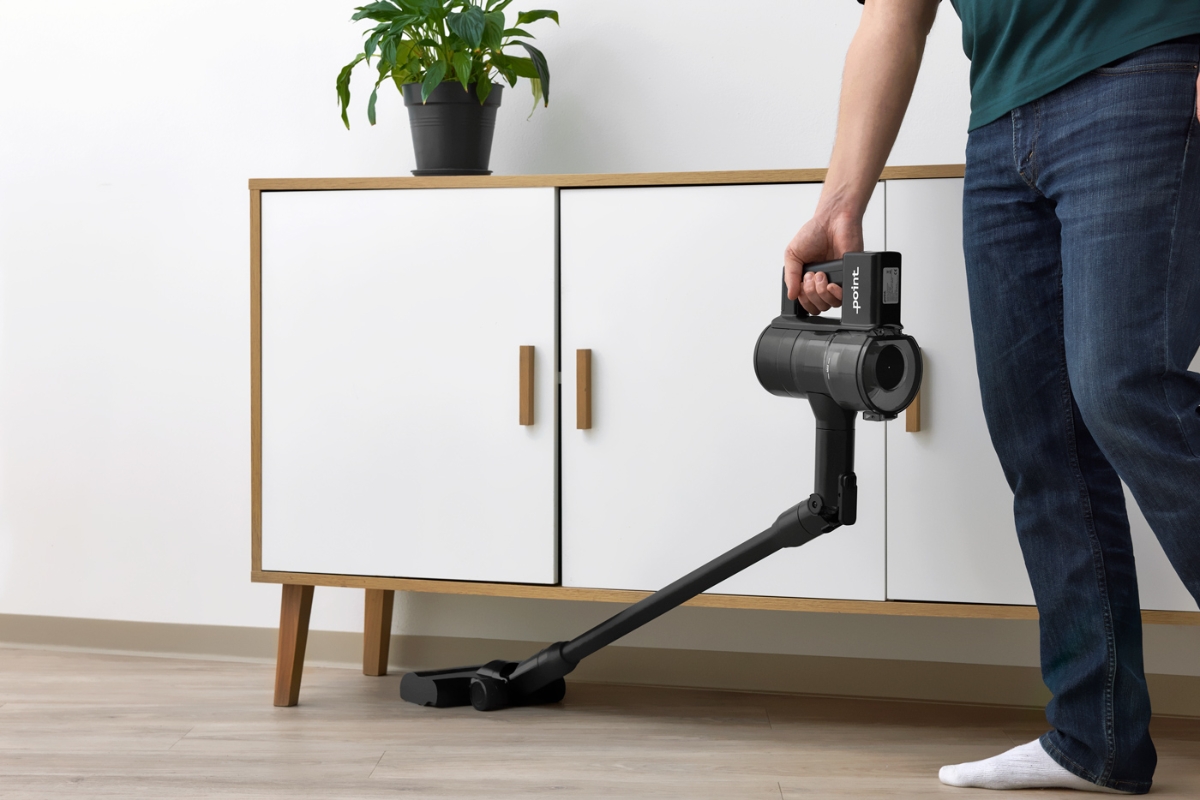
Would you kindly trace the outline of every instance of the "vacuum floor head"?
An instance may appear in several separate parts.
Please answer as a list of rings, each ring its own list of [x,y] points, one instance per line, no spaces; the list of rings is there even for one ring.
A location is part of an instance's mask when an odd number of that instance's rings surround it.
[[[403,700],[419,705],[440,708],[470,705],[480,711],[497,710],[510,707],[556,703],[563,699],[566,689],[565,681],[560,677],[528,693],[522,692],[508,679],[519,663],[497,660],[485,665],[406,673],[401,680],[400,695]]]

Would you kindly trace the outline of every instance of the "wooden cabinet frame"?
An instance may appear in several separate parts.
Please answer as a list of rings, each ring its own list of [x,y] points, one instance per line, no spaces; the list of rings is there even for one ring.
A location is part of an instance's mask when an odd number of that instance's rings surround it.
[[[260,179],[250,180],[251,411],[252,549],[251,581],[282,584],[281,633],[277,667],[276,706],[297,704],[313,586],[349,587],[366,589],[364,645],[364,673],[370,675],[386,675],[391,601],[394,591],[621,603],[630,604],[646,596],[648,592],[577,588],[555,586],[412,579],[376,576],[263,571],[261,553],[262,496],[261,201],[263,192],[355,190],[549,187],[556,188],[689,186],[823,182],[826,173],[824,169],[751,171],[460,177]],[[1037,619],[1034,606],[816,599],[716,594],[702,594],[686,604],[699,607],[907,616],[997,619]],[[963,178],[963,165],[886,167],[880,179]],[[1143,611],[1144,623],[1200,625],[1200,612]]]

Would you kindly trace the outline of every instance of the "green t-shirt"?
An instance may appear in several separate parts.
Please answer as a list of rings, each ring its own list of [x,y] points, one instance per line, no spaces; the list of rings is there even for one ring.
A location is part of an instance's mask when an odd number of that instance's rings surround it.
[[[972,96],[969,129],[979,128],[1017,107],[1034,100],[1103,65],[1157,43],[1200,32],[1200,0],[951,0],[962,21],[964,50],[971,61],[970,82]]]
[[[972,97],[969,130],[981,127],[1017,107],[1034,100],[1103,65],[1157,43],[1200,32],[1200,0],[950,0],[962,21],[964,51],[971,61],[970,84]]]

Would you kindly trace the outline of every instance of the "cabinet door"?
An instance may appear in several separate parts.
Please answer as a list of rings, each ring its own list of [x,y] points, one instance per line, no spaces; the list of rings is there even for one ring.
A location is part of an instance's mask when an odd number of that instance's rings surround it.
[[[465,189],[264,193],[262,207],[262,557],[265,570],[547,583],[557,580],[555,513],[555,198],[553,189]],[[519,425],[520,346],[535,346],[535,425]]]
[[[1126,486],[1125,497],[1130,524],[1138,575],[1140,603],[1143,609],[1189,611],[1197,611],[1197,604],[1169,562],[1166,555]]]
[[[925,369],[921,401],[921,432],[907,434],[902,423],[888,426],[888,593],[889,599],[1032,605],[1033,597],[1013,524],[1012,496],[993,449],[982,412],[970,322],[962,244],[962,179],[890,181],[886,183],[888,248],[902,253],[904,266],[903,313],[906,329],[922,347]]]
[[[564,424],[562,450],[562,567],[565,586],[656,590],[770,525],[778,515],[813,491],[814,421],[807,402],[770,396],[758,385],[751,360],[760,331],[778,314],[783,247],[814,209],[820,185],[742,186],[563,190],[561,194],[561,280]],[[859,522],[793,550],[785,550],[718,586],[716,592],[764,595],[884,599],[883,424],[858,423]],[[593,428],[576,430],[576,349],[592,350]],[[882,248],[882,204],[873,203],[867,217],[867,248]]]
[[[906,433],[903,425],[889,425],[887,448],[888,478],[888,595],[890,599],[1032,605],[1033,598],[1015,532],[1011,494],[990,441],[981,407],[970,321],[961,234],[962,179],[887,181],[887,246],[904,254],[904,315],[907,330],[921,343],[925,361],[921,432]],[[1195,605],[1171,567],[1131,496],[1127,500],[1144,608],[1195,610]]]
[[[1139,580],[1139,594],[1142,607],[1147,609],[1164,610],[1197,611],[1197,604],[1170,564],[1165,553],[1126,486],[1125,497],[1130,523]],[[1200,372],[1200,352],[1189,367],[1193,372]]]

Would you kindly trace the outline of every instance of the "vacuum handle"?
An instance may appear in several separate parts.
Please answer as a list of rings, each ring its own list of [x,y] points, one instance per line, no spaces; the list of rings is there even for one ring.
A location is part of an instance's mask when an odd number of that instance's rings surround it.
[[[844,259],[830,261],[805,264],[802,275],[812,272],[822,272],[826,274],[830,283],[840,286],[843,286],[843,275]],[[781,311],[782,316],[807,316],[807,312],[804,311],[798,300],[789,300],[786,282],[784,279],[782,288]]]
[[[804,265],[803,273],[806,274],[812,272],[822,272],[826,274],[830,283],[838,285],[839,287],[843,285],[843,269],[844,263],[843,258],[831,261],[814,263]]]

